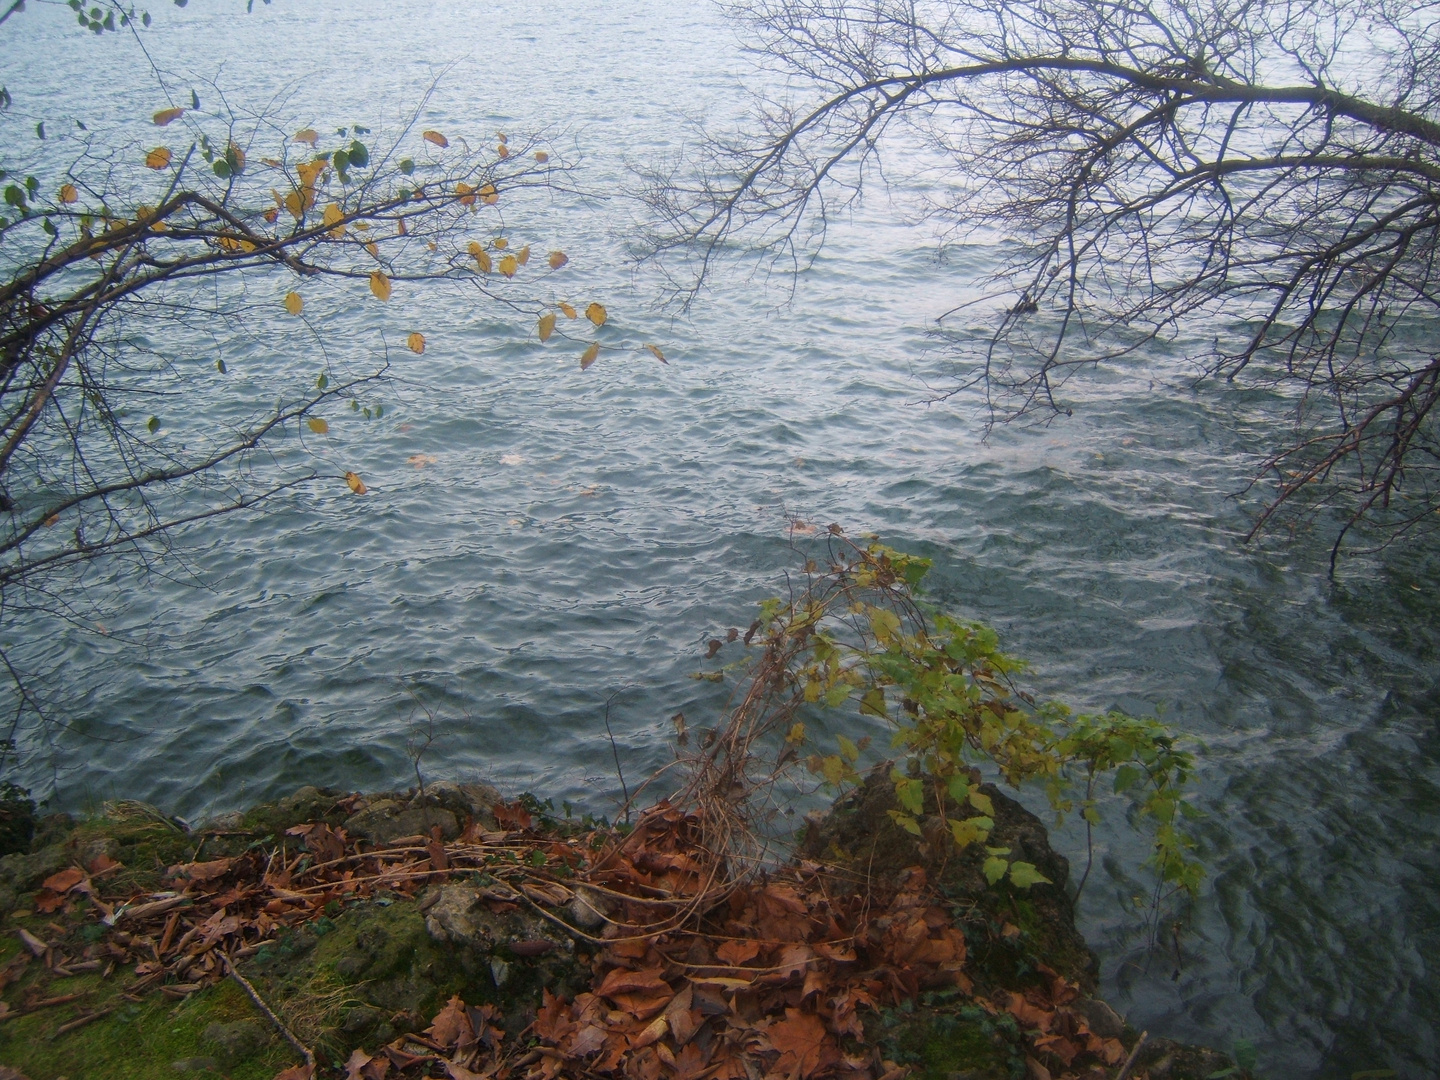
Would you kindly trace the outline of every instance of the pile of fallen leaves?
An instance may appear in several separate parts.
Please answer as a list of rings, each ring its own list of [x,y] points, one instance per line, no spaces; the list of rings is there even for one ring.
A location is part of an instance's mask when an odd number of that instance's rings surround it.
[[[899,1080],[907,1071],[883,1059],[864,1031],[867,1016],[935,988],[972,996],[964,937],[917,866],[894,882],[859,882],[813,861],[763,873],[740,874],[705,846],[703,821],[664,802],[645,814],[629,834],[599,829],[567,836],[539,830],[521,805],[497,807],[501,831],[486,831],[470,821],[458,838],[445,842],[438,831],[374,847],[324,823],[294,826],[274,847],[169,867],[163,891],[119,896],[108,884],[119,865],[106,858],[50,876],[36,901],[37,911],[56,912],[85,895],[109,932],[73,956],[22,930],[28,955],[58,972],[126,973],[125,997],[155,991],[182,998],[233,973],[233,963],[255,954],[283,930],[340,911],[344,902],[379,895],[410,897],[459,875],[490,883],[478,894],[498,911],[523,905],[594,949],[592,990],[568,1001],[547,993],[528,1028],[506,1033],[495,1008],[452,999],[423,1032],[402,1035],[373,1053],[356,1048],[345,1069],[349,1080],[445,1075],[455,1080],[549,1080],[572,1076],[665,1080]],[[1070,1004],[1078,995],[1074,986],[1053,973],[1024,992],[998,991],[970,1002],[990,1013],[1008,1012],[1027,1033],[1034,1075],[1078,1076],[1121,1060],[1122,1044],[1093,1034]],[[312,1076],[307,1064],[281,1073],[283,1080]],[[575,918],[577,901],[594,919]]]

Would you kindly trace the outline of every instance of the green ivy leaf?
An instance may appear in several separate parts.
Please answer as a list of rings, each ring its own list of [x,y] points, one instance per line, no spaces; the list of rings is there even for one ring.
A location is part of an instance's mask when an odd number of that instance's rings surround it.
[[[1038,883],[1051,883],[1032,863],[1021,861],[1015,861],[1010,865],[1009,874],[1011,882],[1018,888],[1027,889]],[[993,884],[995,879],[991,879]]]
[[[991,886],[997,884],[1005,875],[1010,865],[1005,858],[998,856],[990,856],[983,862],[982,870]]]

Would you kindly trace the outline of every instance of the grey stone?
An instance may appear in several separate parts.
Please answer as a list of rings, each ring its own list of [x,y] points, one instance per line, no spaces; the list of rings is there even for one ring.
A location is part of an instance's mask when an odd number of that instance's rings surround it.
[[[0,858],[0,884],[7,885],[17,892],[24,892],[34,888],[45,878],[69,865],[71,860],[64,844],[56,843],[29,854],[16,853]]]
[[[381,800],[368,806],[346,820],[344,826],[349,835],[362,837],[381,844],[389,843],[400,838],[419,835],[427,837],[434,826],[439,825],[443,839],[452,839],[460,834],[460,827],[454,813],[441,807],[430,806],[411,809],[402,808],[401,804],[388,800]]]
[[[606,897],[585,887],[577,887],[571,900],[566,907],[565,912],[569,922],[579,929],[592,932],[606,925],[608,915],[614,910],[614,904]]]
[[[334,970],[339,977],[348,981],[352,981],[359,977],[371,963],[371,957],[353,954],[344,956],[336,961]]]
[[[438,896],[426,914],[426,929],[432,939],[442,943],[449,943],[487,953],[494,948],[494,939],[479,893],[474,887],[452,882],[442,887]]]
[[[203,1072],[211,1071],[218,1072],[220,1068],[219,1062],[215,1058],[206,1056],[198,1056],[177,1060],[172,1063],[172,1069],[180,1073]]]
[[[332,797],[316,787],[307,785],[298,789],[290,795],[280,799],[276,805],[281,812],[288,815],[298,815],[308,818],[321,816],[333,801]]]
[[[240,811],[232,811],[208,820],[203,827],[208,830],[225,831],[234,831],[243,829],[245,822],[244,814]]]
[[[493,980],[497,989],[503,988],[508,981],[509,977],[510,967],[508,963],[499,957],[492,957],[490,961],[490,968]]]
[[[1125,1030],[1125,1021],[1105,1002],[1096,998],[1080,997],[1072,1004],[1072,1008],[1083,1017],[1090,1030],[1102,1038],[1119,1038]]]
[[[379,1009],[365,1004],[347,1009],[342,1016],[341,1029],[345,1033],[353,1035],[363,1032],[384,1018],[384,1013]]]
[[[201,1038],[202,1043],[216,1049],[219,1056],[229,1062],[238,1062],[250,1057],[268,1045],[270,1039],[267,1032],[258,1021],[243,1020],[230,1023],[213,1022],[204,1029]]]
[[[498,790],[484,783],[459,783],[452,781],[438,781],[425,786],[423,795],[417,794],[410,800],[409,807],[438,806],[450,810],[461,820],[468,816],[473,818],[481,827],[492,831],[499,828],[492,809],[504,801]]]

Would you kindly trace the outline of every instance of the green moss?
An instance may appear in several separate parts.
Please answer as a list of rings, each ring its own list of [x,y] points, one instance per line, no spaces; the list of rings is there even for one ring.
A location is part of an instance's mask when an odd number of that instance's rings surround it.
[[[179,1003],[158,993],[139,1003],[128,1002],[97,977],[66,979],[66,993],[90,990],[97,995],[94,1007],[116,1007],[111,1015],[56,1039],[50,1038],[57,1027],[75,1017],[70,1005],[17,1017],[0,1024],[0,1063],[12,1066],[34,1080],[149,1080],[170,1076],[220,1077],[218,1070],[195,1069],[184,1073],[175,1070],[175,1062],[202,1064],[195,1059],[211,1058],[219,1066],[216,1047],[203,1037],[208,1025],[256,1019],[252,1004],[235,983],[226,981],[209,990],[197,992]],[[270,1080],[275,1073],[296,1060],[290,1048],[272,1039],[268,1045],[241,1060],[224,1062],[224,1074],[232,1080]],[[109,1002],[98,996],[108,990]]]
[[[913,1080],[1017,1080],[1025,1074],[1023,1039],[1009,1015],[995,1017],[974,1006],[951,1009],[919,1007],[911,1010],[899,1009],[885,1010],[873,1035],[886,1059],[911,1067]]]

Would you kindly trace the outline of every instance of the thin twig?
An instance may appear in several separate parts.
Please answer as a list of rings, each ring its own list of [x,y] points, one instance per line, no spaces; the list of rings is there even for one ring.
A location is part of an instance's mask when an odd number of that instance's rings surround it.
[[[1144,1031],[1140,1036],[1135,1045],[1131,1050],[1126,1060],[1116,1075],[1115,1080],[1125,1080],[1148,1036],[1148,1031]]]
[[[249,981],[240,974],[227,955],[221,953],[221,960],[229,976],[238,983],[259,1011],[263,1013],[292,1047],[300,1054],[313,1074],[315,1067],[315,1058],[312,1050],[303,1044],[268,1005]]]
[[[610,695],[606,702],[604,713],[604,721],[614,757],[618,777],[620,781],[624,798],[624,806],[625,822],[628,826],[630,819],[630,806],[631,800],[621,767],[617,746],[609,720],[610,707],[615,697],[624,692],[629,687],[622,687]]]

